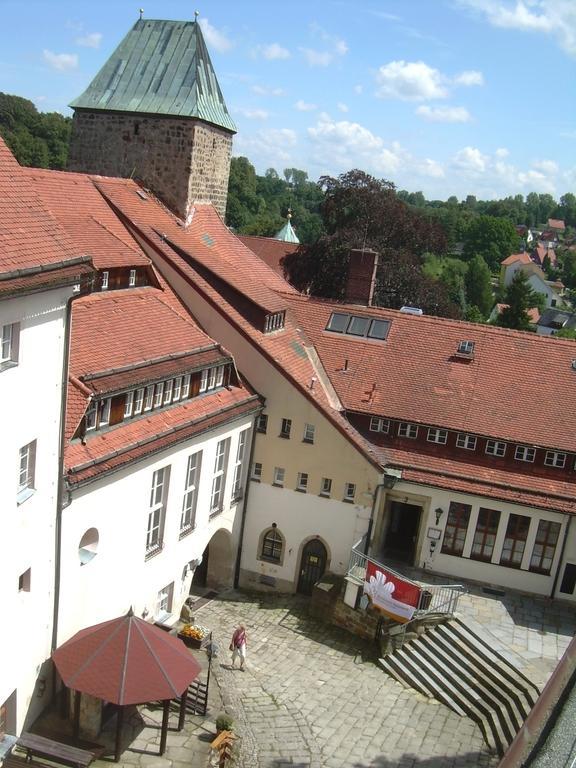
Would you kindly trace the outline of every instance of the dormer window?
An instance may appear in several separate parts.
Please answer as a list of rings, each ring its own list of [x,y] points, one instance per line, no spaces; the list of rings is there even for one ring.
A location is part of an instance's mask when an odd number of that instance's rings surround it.
[[[103,291],[108,289],[109,285],[109,271],[104,271],[102,272],[101,285],[101,290]]]
[[[130,269],[129,276],[129,287],[134,287],[136,284],[136,269]]]
[[[284,328],[285,322],[285,311],[282,312],[274,313],[266,315],[265,320],[264,332],[269,333]]]
[[[85,422],[85,427],[86,431],[94,430],[96,428],[97,418],[97,404],[95,401],[91,401],[89,405],[86,413]]]
[[[207,369],[201,370],[201,375],[199,391],[201,393],[223,386],[225,366],[218,366]]]
[[[463,340],[458,343],[457,353],[461,355],[472,356],[474,352],[475,345],[474,341],[467,340]]]

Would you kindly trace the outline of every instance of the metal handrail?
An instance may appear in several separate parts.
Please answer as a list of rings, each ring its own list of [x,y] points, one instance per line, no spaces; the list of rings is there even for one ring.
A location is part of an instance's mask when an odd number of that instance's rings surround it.
[[[363,539],[353,545],[348,568],[347,577],[359,585],[364,583],[367,569],[368,562],[385,569],[393,575],[421,589],[427,593],[426,599],[430,598],[426,608],[418,608],[415,612],[411,622],[431,614],[442,614],[451,616],[455,613],[460,596],[468,591],[463,585],[455,584],[431,584],[424,582],[419,582],[408,578],[374,558],[363,553],[360,548]]]

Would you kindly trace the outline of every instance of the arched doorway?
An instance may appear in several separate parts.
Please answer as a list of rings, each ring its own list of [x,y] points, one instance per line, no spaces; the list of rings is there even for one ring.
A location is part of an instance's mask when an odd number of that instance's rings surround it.
[[[235,553],[231,535],[226,529],[219,529],[211,538],[203,553],[201,562],[195,569],[192,580],[192,586],[213,588],[232,586],[233,582],[234,562]]]
[[[327,550],[323,543],[318,539],[312,539],[304,545],[302,552],[297,590],[299,594],[311,595],[314,584],[323,576],[326,568],[327,558]]]

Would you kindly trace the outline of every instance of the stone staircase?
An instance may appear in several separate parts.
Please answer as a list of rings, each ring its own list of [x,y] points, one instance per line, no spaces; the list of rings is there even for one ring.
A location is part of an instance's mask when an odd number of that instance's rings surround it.
[[[540,693],[538,688],[490,645],[470,630],[458,619],[454,619],[429,627],[417,637],[406,641],[399,649],[378,660],[383,669],[404,686],[414,689],[428,697],[435,698],[463,717],[468,717],[478,724],[489,748],[502,756],[525,720]]]

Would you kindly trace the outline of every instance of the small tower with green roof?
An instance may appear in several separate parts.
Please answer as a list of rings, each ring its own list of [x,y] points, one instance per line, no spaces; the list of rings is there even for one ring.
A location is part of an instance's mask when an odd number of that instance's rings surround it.
[[[181,217],[186,218],[194,202],[212,202],[223,218],[225,213],[233,134],[236,128],[224,101],[198,21],[149,20],[140,18],[119,45],[82,95],[73,101],[74,118],[69,160],[69,170],[135,179],[150,189]]]

